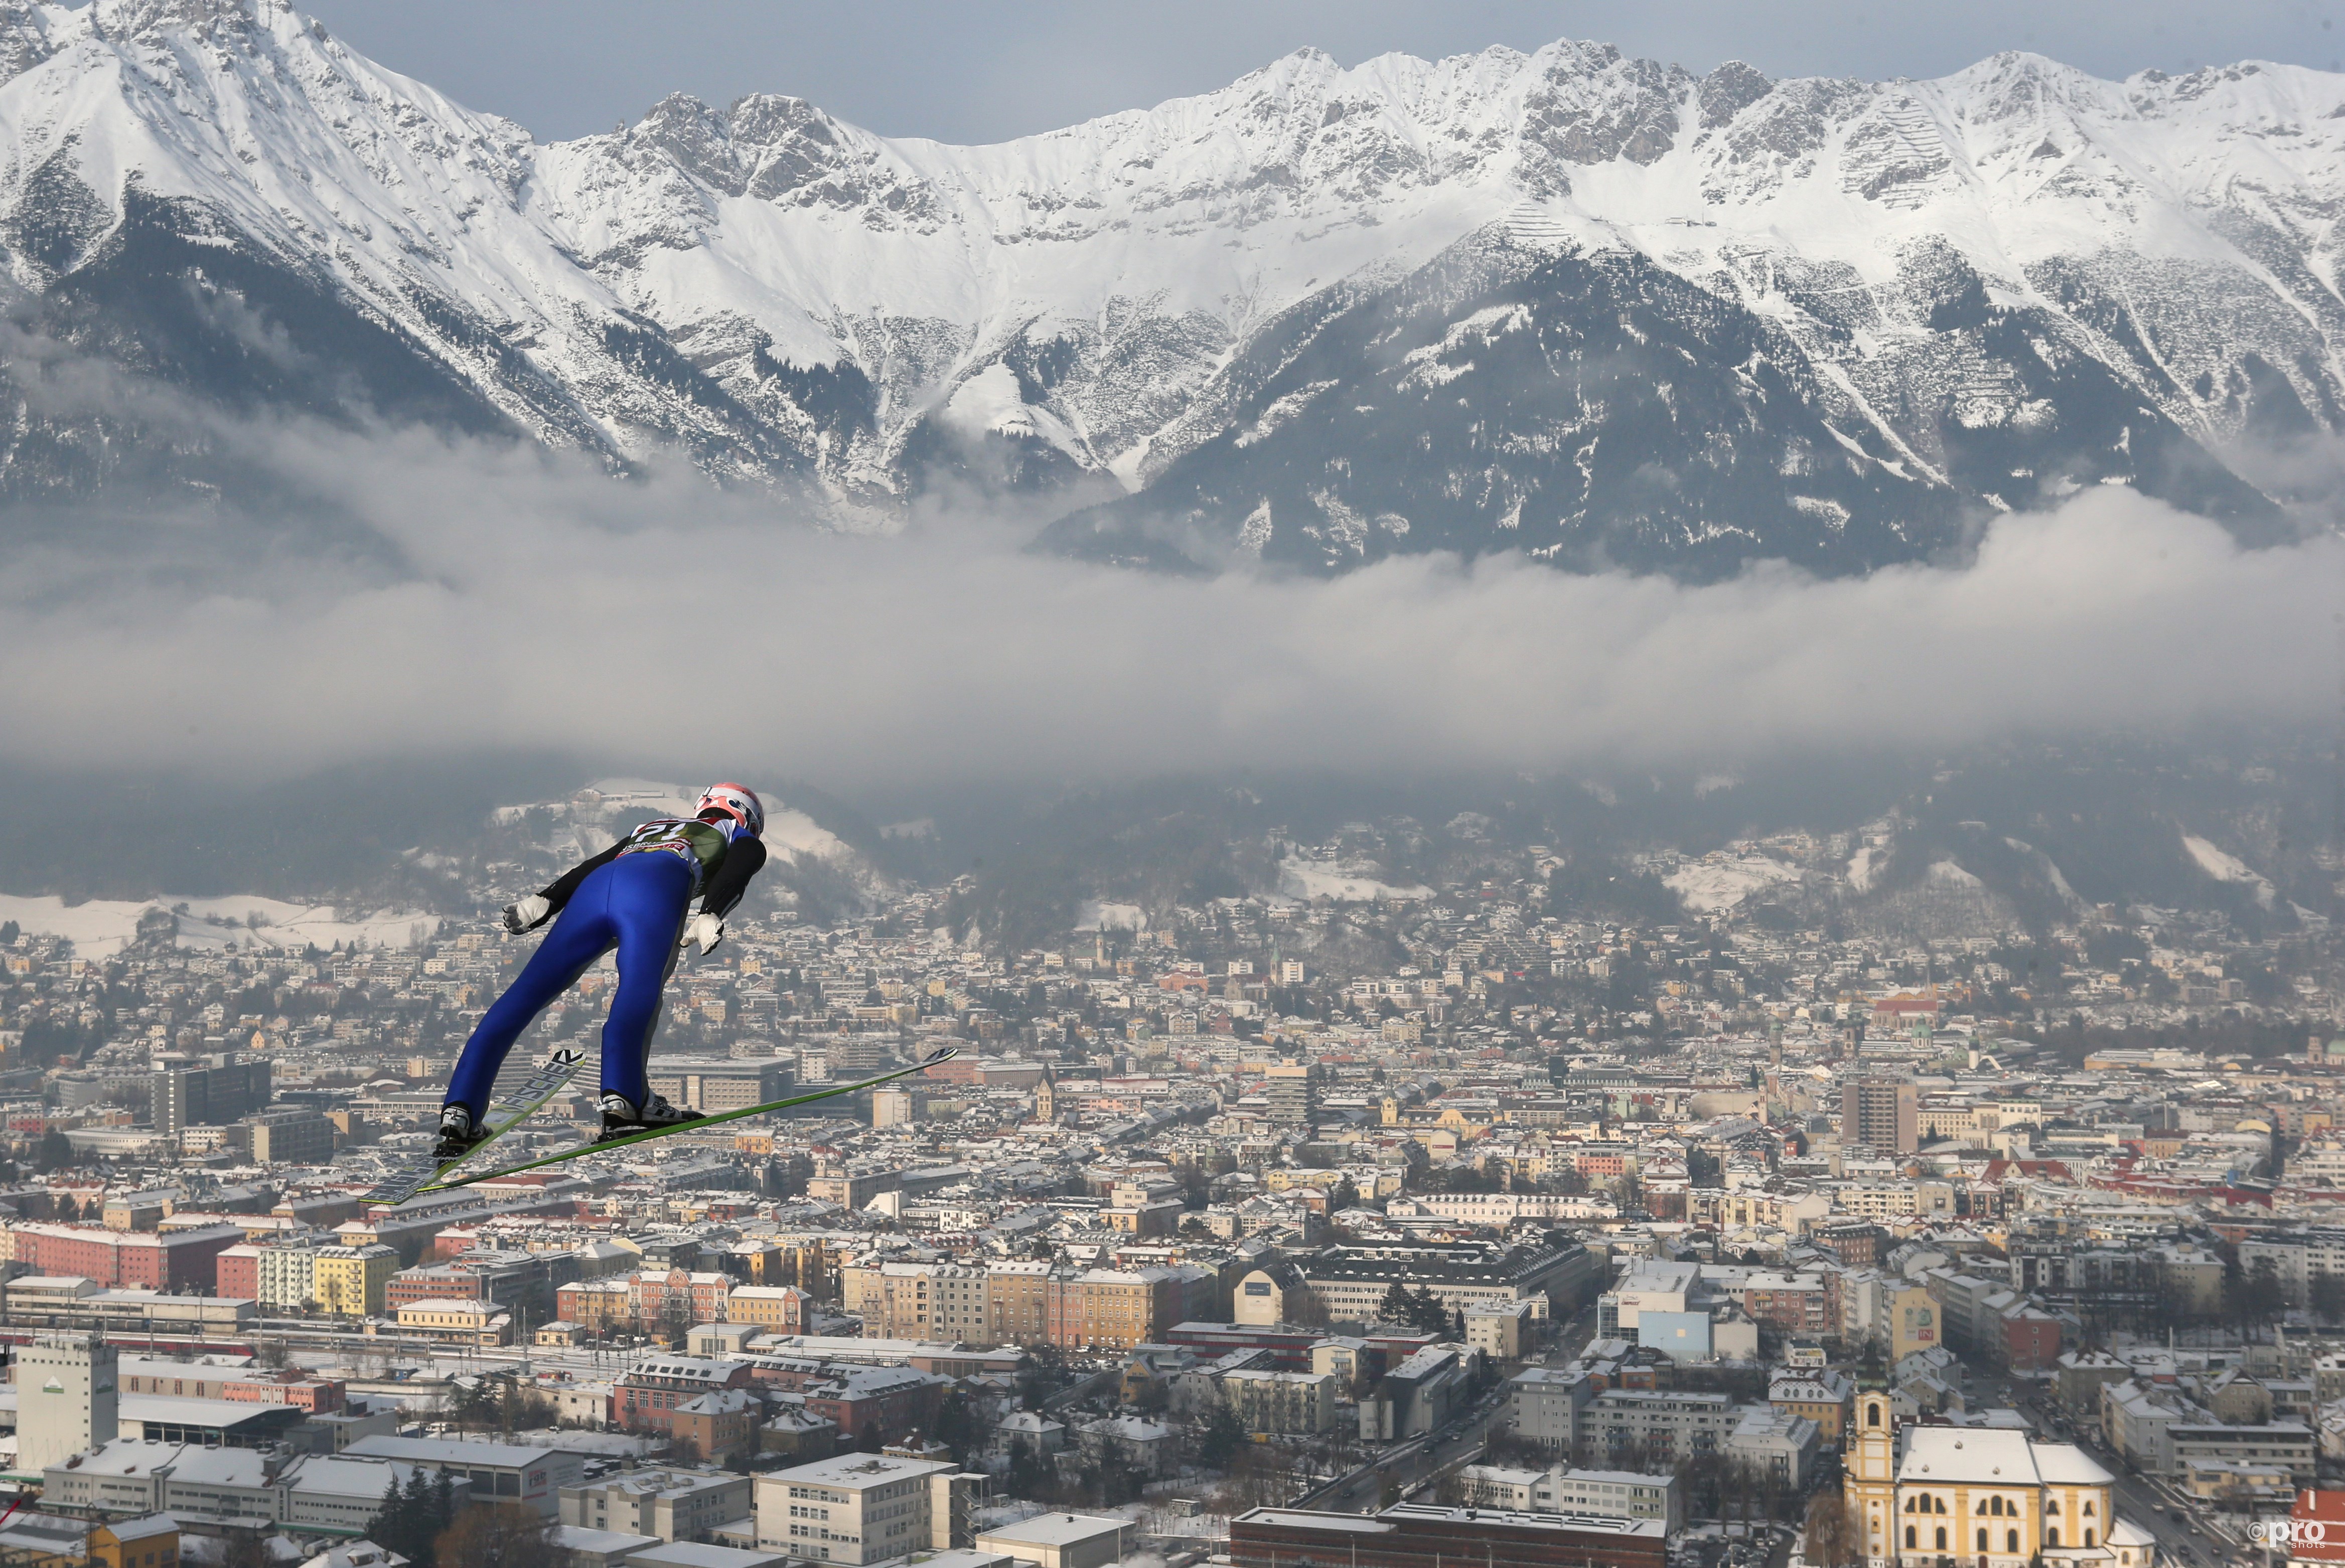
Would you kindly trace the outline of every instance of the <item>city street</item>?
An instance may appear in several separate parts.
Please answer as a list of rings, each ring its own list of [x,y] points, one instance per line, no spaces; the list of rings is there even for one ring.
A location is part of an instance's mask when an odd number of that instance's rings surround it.
[[[1493,1428],[1502,1428],[1509,1413],[1508,1398],[1503,1382],[1430,1442],[1423,1436],[1395,1444],[1379,1457],[1379,1468],[1365,1474],[1348,1477],[1302,1504],[1339,1512],[1367,1512],[1375,1510],[1387,1483],[1397,1483],[1404,1497],[1453,1464],[1471,1462]],[[1579,1357],[1592,1336],[1596,1311],[1591,1303],[1558,1330],[1555,1345],[1540,1359],[1545,1365],[1559,1368]]]

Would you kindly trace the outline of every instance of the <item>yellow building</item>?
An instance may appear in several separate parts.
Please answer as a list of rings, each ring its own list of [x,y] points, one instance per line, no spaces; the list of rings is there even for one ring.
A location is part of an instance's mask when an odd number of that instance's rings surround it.
[[[1964,1137],[1978,1130],[1975,1108],[1971,1105],[1942,1104],[1924,1104],[1917,1110],[1918,1133],[1924,1139]]]
[[[807,1320],[815,1307],[808,1293],[789,1286],[745,1285],[734,1287],[727,1295],[726,1321],[746,1323],[772,1331],[787,1334],[802,1334],[807,1331]]]
[[[511,1318],[491,1303],[474,1300],[444,1299],[414,1302],[400,1308],[397,1316],[400,1332],[453,1343],[491,1346],[503,1343],[511,1327]]]
[[[360,1247],[336,1246],[318,1249],[314,1265],[314,1294],[321,1308],[330,1314],[352,1318],[380,1316],[386,1310],[388,1283],[399,1266],[395,1249],[378,1243]]]
[[[557,1290],[557,1313],[562,1320],[574,1323],[588,1334],[605,1333],[632,1324],[633,1308],[628,1281],[624,1279],[598,1279],[569,1282]]]
[[[95,1524],[86,1538],[87,1568],[177,1568],[179,1561],[179,1531],[177,1520],[168,1514],[155,1514]]]
[[[1845,1376],[1821,1369],[1802,1375],[1788,1372],[1778,1377],[1770,1386],[1769,1403],[1778,1409],[1815,1422],[1821,1444],[1840,1447],[1853,1405],[1853,1389]]]
[[[1169,1317],[1171,1275],[1161,1270],[1122,1270],[1097,1269],[1051,1273],[1042,1280],[1048,1342],[1065,1348],[1083,1350],[1125,1350],[1140,1344],[1160,1342],[1172,1325]]]
[[[1882,1325],[1892,1365],[1916,1351],[1944,1347],[1942,1313],[1939,1305],[1924,1285],[1908,1281],[1885,1283],[1881,1291]]]
[[[1051,1263],[1037,1260],[996,1264],[989,1268],[987,1299],[988,1321],[987,1340],[995,1344],[1035,1345],[1046,1342],[1049,1324],[1048,1292]]]
[[[1869,1568],[1925,1568],[1954,1558],[1980,1568],[2024,1568],[2038,1559],[2115,1568],[2148,1568],[2155,1542],[2147,1531],[2114,1514],[2113,1476],[2075,1444],[2033,1442],[2022,1431],[1895,1424],[1889,1394],[1870,1389],[1859,1395],[1843,1487],[1850,1522]]]

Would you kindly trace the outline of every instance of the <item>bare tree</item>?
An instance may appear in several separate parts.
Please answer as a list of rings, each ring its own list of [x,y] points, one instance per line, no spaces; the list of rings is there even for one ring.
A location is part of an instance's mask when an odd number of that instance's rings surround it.
[[[1808,1505],[1804,1520],[1806,1561],[1814,1568],[1843,1568],[1857,1558],[1856,1543],[1843,1493],[1835,1487],[1818,1492]]]
[[[519,1509],[481,1504],[469,1507],[438,1540],[435,1553],[438,1563],[472,1568],[561,1568],[565,1554],[552,1536],[555,1521]]]

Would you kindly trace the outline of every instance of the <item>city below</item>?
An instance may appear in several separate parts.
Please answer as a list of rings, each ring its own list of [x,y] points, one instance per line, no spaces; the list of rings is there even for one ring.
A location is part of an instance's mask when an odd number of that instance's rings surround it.
[[[523,1568],[779,1568],[786,1563],[1278,1568],[1721,1564],[2217,1564],[2302,1560],[2345,1500],[2320,1486],[2345,1466],[2345,1174],[2334,941],[2316,917],[2257,936],[2220,916],[2099,906],[2058,928],[1899,942],[1797,926],[1777,908],[1732,902],[1661,920],[1571,918],[1537,879],[1560,862],[1532,845],[1522,878],[1210,900],[1166,920],[1108,906],[1059,946],[1007,953],[954,936],[969,884],[899,887],[848,924],[764,905],[671,983],[652,1087],[706,1113],[865,1077],[957,1045],[952,1061],[889,1086],[374,1209],[360,1195],[431,1138],[457,1043],[533,945],[446,920],[396,946],[316,946],[159,907],[114,944],[0,928],[0,1084],[12,1158],[0,1179],[0,1335],[11,1345],[14,1511],[0,1543],[36,1566],[439,1568],[476,1549]],[[594,971],[525,1037],[509,1077],[559,1042],[597,1051],[608,968]],[[576,1146],[600,1127],[584,1077],[502,1144],[521,1159]],[[1674,867],[1678,887],[1851,850],[1793,836]],[[504,863],[467,895],[492,910],[529,879]]]

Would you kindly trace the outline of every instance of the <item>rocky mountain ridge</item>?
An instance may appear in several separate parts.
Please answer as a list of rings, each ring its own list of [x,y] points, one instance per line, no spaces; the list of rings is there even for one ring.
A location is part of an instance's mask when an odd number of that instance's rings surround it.
[[[2345,419],[2337,220],[2345,190],[2345,76],[2259,64],[2107,83],[2033,56],[2004,55],[1936,82],[1774,81],[1735,63],[1701,76],[1577,42],[1426,61],[1389,55],[1350,68],[1304,51],[1214,92],[989,147],[878,137],[793,97],[756,95],[720,110],[679,95],[613,134],[549,145],[370,62],[279,0],[98,0],[76,9],[10,1],[0,9],[0,225],[19,407],[0,475],[19,499],[130,480],[233,486],[190,440],[127,440],[144,416],[83,398],[52,372],[58,353],[94,356],[225,410],[369,415],[522,437],[625,467],[679,454],[721,483],[771,486],[842,527],[891,527],[910,497],[951,477],[1068,497],[1051,543],[1101,558],[1206,571],[1256,560],[1329,572],[1403,551],[1520,550],[1563,564],[1718,576],[1772,557],[1832,574],[1958,551],[1986,518],[2103,482],[2128,484],[2263,538],[2283,531],[2291,493],[2257,457],[2326,437]]]

